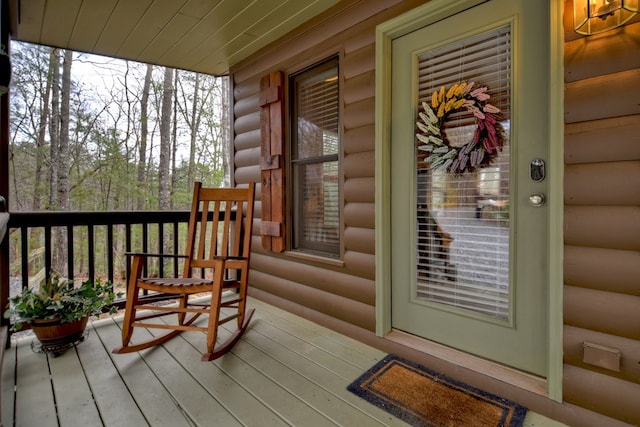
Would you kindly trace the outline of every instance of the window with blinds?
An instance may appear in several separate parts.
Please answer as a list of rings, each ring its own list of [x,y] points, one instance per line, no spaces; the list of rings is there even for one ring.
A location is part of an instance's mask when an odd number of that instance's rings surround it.
[[[500,119],[505,135],[504,146],[491,164],[460,174],[452,174],[442,169],[430,169],[418,152],[416,156],[417,190],[416,222],[417,230],[417,297],[433,302],[464,309],[502,319],[508,319],[510,312],[509,262],[510,186],[509,124],[510,120],[511,33],[509,25],[495,30],[458,41],[421,54],[418,58],[418,78],[419,102],[430,101],[435,90],[462,82],[475,82],[476,87],[487,86],[492,104],[501,110]],[[441,128],[452,146],[462,145],[471,140],[475,131],[475,117],[463,108],[449,116]]]
[[[333,257],[339,256],[340,231],[339,150],[340,145],[339,130],[339,103],[338,62],[337,58],[333,58],[291,77],[292,133],[291,144],[292,187],[293,193],[292,249],[311,252]]]

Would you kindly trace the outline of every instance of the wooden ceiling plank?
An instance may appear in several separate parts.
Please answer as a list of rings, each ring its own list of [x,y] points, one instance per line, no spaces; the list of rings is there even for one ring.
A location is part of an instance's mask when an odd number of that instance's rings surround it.
[[[44,19],[46,0],[32,0],[26,8],[22,2],[15,3],[20,7],[20,20],[18,24],[18,28],[12,28],[14,39],[30,42],[39,43],[41,37],[42,23]]]
[[[153,0],[138,0],[134,1],[126,0],[120,0],[111,14],[109,19],[105,26],[104,30],[95,44],[95,51],[103,55],[115,57],[127,38],[152,4]]]
[[[160,58],[168,50],[177,45],[184,33],[184,28],[192,28],[198,21],[196,18],[182,14],[178,14],[171,20],[145,49],[141,52],[140,57],[147,62],[154,63],[158,63]],[[166,62],[175,68],[179,68],[179,64],[175,59],[168,57]]]
[[[151,63],[158,63],[161,56],[173,47],[179,45],[181,41],[190,30],[195,27],[220,4],[223,0],[206,1],[198,0],[188,0],[176,15],[158,35],[154,41],[142,52],[141,56]],[[173,57],[165,57],[165,63],[176,68],[181,68],[180,62]]]
[[[227,48],[230,65],[234,64],[243,58],[252,54],[288,33],[316,15],[337,3],[340,0],[334,0],[330,2],[313,0],[315,1],[310,1],[295,14],[289,15],[284,20],[281,16],[266,16],[265,19],[258,21],[252,26],[245,30],[246,33],[255,34],[259,34],[262,36],[249,43],[238,44],[236,40],[232,40]]]
[[[48,0],[46,6],[44,19],[42,23],[41,41],[39,43],[53,46],[63,48],[69,47],[69,43],[82,2],[82,0]]]
[[[84,0],[80,9],[78,17],[70,41],[70,45],[74,46],[74,50],[89,52],[94,48],[104,29],[118,1],[119,0]]]
[[[155,38],[159,33],[171,20],[176,13],[180,10],[185,1],[171,0],[154,0],[151,6],[130,33],[117,54],[140,61],[147,62],[139,56],[143,51]]]
[[[195,47],[189,56],[189,62],[184,62],[195,67],[213,52],[220,50],[225,53],[225,47],[229,41],[234,39],[243,35],[248,23],[252,23],[263,18],[267,12],[277,8],[282,5],[282,1],[274,0],[262,0],[259,2],[255,2],[228,20],[224,21],[224,25],[220,26],[216,32],[212,33]],[[304,1],[287,2],[287,12],[290,13],[298,8]],[[241,37],[246,39],[246,36]]]
[[[167,51],[160,59],[164,61],[171,57],[182,63],[189,64],[195,63],[191,59],[191,55],[196,55],[205,40],[212,37],[222,37],[223,33],[221,29],[225,28],[237,15],[242,13],[253,1],[251,0],[223,0],[193,28],[184,37],[177,45]],[[235,28],[236,32],[240,32],[241,28]]]
[[[210,0],[206,1],[200,0],[188,0],[181,10],[180,13],[196,19],[201,20],[204,18],[224,0]]]
[[[281,2],[272,2],[272,6],[266,14],[265,7],[260,8],[255,15],[246,15],[241,18],[252,18],[253,25],[245,27],[244,31],[240,33],[232,39],[228,40],[222,40],[223,43],[216,43],[218,40],[212,40],[206,46],[206,50],[201,57],[201,61],[193,66],[199,69],[216,69],[223,68],[228,69],[229,63],[228,59],[229,55],[233,53],[233,49],[247,45],[252,44],[269,32],[271,26],[277,25],[283,18],[293,11],[292,5],[299,8],[317,0],[299,0],[291,4],[287,1]],[[268,28],[269,30],[263,31],[262,28]],[[206,39],[203,43],[203,49]]]
[[[226,48],[229,68],[258,51],[262,48],[282,37],[299,26],[337,3],[340,0],[332,0],[330,1],[315,1],[311,2],[305,7],[300,10],[297,14],[289,16],[287,19],[283,19],[281,15],[276,15],[275,23],[272,16],[266,16],[265,19],[257,22],[251,27],[247,28],[246,33],[255,34],[259,34],[262,36],[251,41],[232,40]]]
[[[229,66],[238,62],[302,24],[308,19],[334,5],[339,0],[91,0],[24,0],[12,3],[14,8],[21,3],[21,21],[12,37],[17,40],[83,51],[111,57],[133,60],[212,74],[225,74]]]

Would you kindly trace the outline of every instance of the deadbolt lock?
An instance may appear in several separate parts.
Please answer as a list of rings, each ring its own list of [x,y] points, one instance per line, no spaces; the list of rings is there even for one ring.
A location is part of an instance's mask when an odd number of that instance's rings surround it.
[[[530,163],[530,179],[535,182],[540,182],[544,180],[546,175],[545,164],[544,160],[539,158],[535,158]]]

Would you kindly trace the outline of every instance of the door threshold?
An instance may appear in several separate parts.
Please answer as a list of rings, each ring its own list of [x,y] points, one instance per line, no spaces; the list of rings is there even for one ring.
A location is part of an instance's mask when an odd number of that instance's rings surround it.
[[[545,378],[540,377],[481,358],[428,340],[399,330],[393,330],[383,338],[394,342],[456,365],[473,371],[514,386],[537,394],[548,398],[547,383]]]

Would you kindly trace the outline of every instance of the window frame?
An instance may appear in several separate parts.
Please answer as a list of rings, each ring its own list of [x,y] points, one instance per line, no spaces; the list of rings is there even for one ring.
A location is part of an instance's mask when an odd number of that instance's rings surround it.
[[[340,63],[341,59],[340,54],[336,53],[287,75],[287,109],[286,113],[287,127],[287,166],[288,222],[287,245],[292,254],[308,256],[323,260],[340,260],[343,255],[343,193],[342,185],[343,181],[342,158],[343,125],[342,120],[342,80]],[[337,148],[335,153],[298,158],[297,105],[296,97],[298,93],[296,82],[302,78],[325,73],[334,68],[336,69],[337,87]],[[305,216],[303,199],[304,181],[304,174],[296,170],[301,167],[317,164],[328,164],[333,162],[337,163],[338,220],[337,229],[337,244],[316,242],[301,238],[302,232],[302,226]]]

